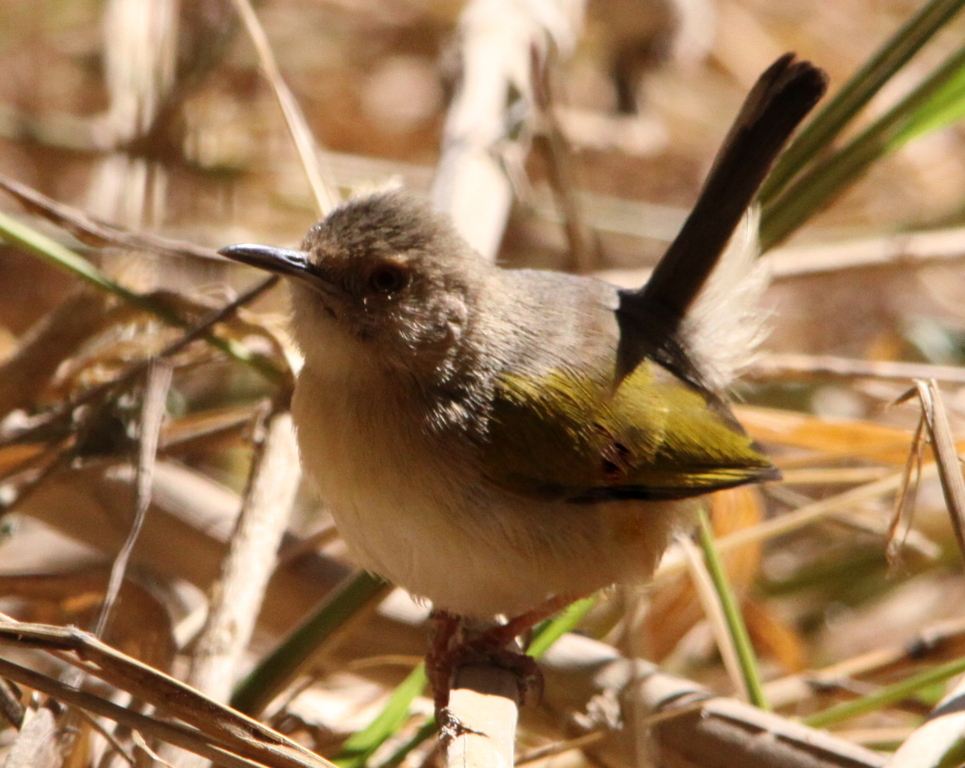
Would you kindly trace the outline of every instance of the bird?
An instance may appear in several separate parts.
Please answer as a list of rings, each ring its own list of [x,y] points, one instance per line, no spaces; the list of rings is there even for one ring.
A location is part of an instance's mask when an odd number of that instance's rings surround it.
[[[756,218],[747,209],[778,152],[827,87],[822,70],[788,53],[769,67],[747,97],[688,219],[645,285],[630,291],[591,277],[542,270],[505,268],[482,259],[461,237],[448,217],[411,193],[392,189],[358,196],[338,206],[310,230],[298,250],[246,243],[225,247],[222,256],[286,277],[291,291],[291,329],[304,359],[291,402],[301,461],[358,565],[430,602],[437,614],[486,622],[497,616],[531,618],[611,584],[640,583],[649,579],[673,535],[691,520],[702,496],[717,490],[777,479],[780,473],[741,426],[728,406],[727,391],[736,361],[745,356],[758,326],[746,298],[761,293],[755,273]]]

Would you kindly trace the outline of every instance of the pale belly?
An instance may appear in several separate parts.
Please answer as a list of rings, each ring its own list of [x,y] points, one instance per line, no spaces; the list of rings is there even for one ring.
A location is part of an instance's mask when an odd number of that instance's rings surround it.
[[[357,564],[433,603],[434,607],[469,616],[516,615],[536,606],[553,595],[580,595],[617,582],[640,582],[650,576],[672,533],[675,523],[694,503],[625,501],[600,504],[547,503],[530,500],[495,487],[479,474],[467,443],[439,445],[412,419],[404,419],[405,406],[360,391],[357,380],[352,388],[321,381],[302,371],[293,404],[303,466],[332,510],[335,521]]]

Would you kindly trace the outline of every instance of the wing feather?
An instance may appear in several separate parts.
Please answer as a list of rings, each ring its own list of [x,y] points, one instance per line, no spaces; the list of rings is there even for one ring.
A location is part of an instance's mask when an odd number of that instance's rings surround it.
[[[679,499],[780,476],[775,467],[759,451],[728,410],[652,362],[644,362],[611,393],[605,384],[570,371],[553,370],[537,378],[502,376],[493,404],[483,453],[485,472],[492,482],[514,492],[540,499],[561,499],[579,503],[624,499]]]

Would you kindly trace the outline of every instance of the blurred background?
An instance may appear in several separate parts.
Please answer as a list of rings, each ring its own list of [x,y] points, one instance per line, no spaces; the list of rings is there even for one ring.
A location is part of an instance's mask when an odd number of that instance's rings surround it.
[[[215,249],[239,241],[294,246],[320,215],[275,92],[232,0],[0,0],[0,173],[117,227]],[[493,150],[511,183],[512,202],[498,254],[500,264],[595,272],[624,284],[639,284],[679,228],[742,100],[762,70],[788,50],[828,70],[831,95],[925,3],[898,0],[591,0],[562,7],[571,45],[552,54],[538,107],[507,96],[504,140]],[[916,378],[937,378],[954,429],[960,429],[965,405],[965,129],[947,118],[857,174],[802,227],[773,238],[774,284],[766,296],[773,330],[740,389],[740,416],[787,473],[781,486],[718,495],[714,525],[721,537],[901,473],[921,415],[915,403],[893,406]],[[23,248],[0,244],[0,609],[25,620],[90,625],[106,589],[108,567],[129,526],[132,470],[145,399],[138,388],[111,390],[97,413],[50,416],[180,337],[174,329]],[[428,194],[436,176],[449,109],[463,73],[463,3],[409,0],[266,0],[253,5],[280,71],[319,146],[321,162],[344,195],[392,183]],[[917,488],[915,525],[890,563],[886,557],[897,482],[862,499],[842,498],[823,521],[728,551],[728,563],[766,678],[773,681],[918,638],[923,629],[960,617],[965,599],[955,536],[934,471]],[[178,351],[163,417],[151,522],[136,548],[108,639],[161,669],[176,670],[190,653],[251,467],[252,424],[280,384],[202,344]],[[91,243],[2,197],[0,210],[89,258],[110,280],[194,319],[238,295],[256,277],[215,257]],[[624,612],[631,598],[614,592],[591,612],[582,630],[729,694],[732,688],[690,587],[668,577],[643,597],[650,610]],[[347,570],[324,510],[304,490],[298,497],[275,577],[239,675],[278,641]],[[389,651],[351,636],[315,664],[322,689],[355,691],[317,711],[293,698],[283,724],[312,747],[329,748],[372,716],[397,674],[344,673],[346,663]],[[956,53],[965,20],[953,17],[881,90],[837,139],[846,145]],[[286,375],[298,359],[284,328],[286,291],[275,287],[221,335],[265,357]],[[911,700],[849,726],[856,741],[886,747],[900,743],[928,710],[929,698]],[[915,664],[907,659],[868,673],[858,692],[890,682]],[[817,712],[834,698],[814,693],[784,702],[787,713]],[[959,658],[965,629],[955,627],[941,653]],[[407,664],[421,653],[418,633],[398,647]],[[575,209],[583,239],[579,254],[565,226]],[[0,747],[16,740],[10,728],[0,733]]]
[[[2,8],[2,169],[7,175],[119,225],[176,234],[211,247],[240,239],[295,244],[316,218],[310,191],[270,85],[259,73],[255,53],[230,2],[76,2],[10,3]],[[827,69],[833,91],[922,4],[917,2],[823,2],[594,0],[588,4],[575,52],[554,75],[554,107],[568,143],[574,184],[587,195],[585,216],[597,242],[591,269],[622,269],[651,264],[679,225],[743,96],[767,63],[789,49]],[[256,7],[278,62],[343,190],[399,180],[420,191],[428,188],[439,153],[445,110],[459,74],[458,3],[264,2]],[[839,301],[833,276],[778,290],[808,297],[783,296],[772,344],[799,351],[885,356],[925,355],[956,354],[948,330],[962,286],[956,271],[902,273],[897,291],[891,274],[861,274],[847,301]],[[954,127],[917,139],[880,163],[795,238],[795,242],[824,242],[959,222],[965,186],[960,128]],[[499,258],[508,265],[568,266],[567,245],[548,186],[546,154],[537,149],[514,160],[516,202]],[[7,252],[0,265],[2,326],[15,336],[64,297],[71,283],[32,261]],[[887,85],[850,131],[866,125],[942,60],[959,38],[961,23],[955,21]],[[229,278],[216,269],[199,282],[191,267],[120,258],[109,269],[144,288],[159,285],[219,290]]]

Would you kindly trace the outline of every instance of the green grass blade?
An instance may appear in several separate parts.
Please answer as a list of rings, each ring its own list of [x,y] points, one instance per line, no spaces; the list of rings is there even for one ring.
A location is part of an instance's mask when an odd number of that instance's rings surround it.
[[[804,723],[815,728],[823,728],[857,716],[875,711],[916,695],[921,689],[943,682],[955,675],[965,672],[965,657],[919,673],[897,683],[883,687],[870,695],[834,706],[805,718]]]
[[[408,756],[411,752],[438,732],[438,727],[434,719],[430,719],[421,726],[412,738],[408,741],[386,760],[376,768],[397,768]]]
[[[912,114],[901,124],[897,126],[891,138],[889,150],[894,149],[921,135],[943,128],[960,120],[965,113],[965,56],[956,72],[933,94],[931,98]]]
[[[333,761],[342,768],[361,768],[375,751],[404,724],[409,715],[412,702],[424,690],[427,680],[424,661],[414,668],[406,678],[393,692],[387,705],[367,727],[355,733],[347,739]]]
[[[101,291],[105,291],[175,327],[188,329],[191,324],[165,306],[148,297],[129,290],[111,280],[89,261],[70,249],[7,214],[0,212],[0,237],[21,250],[40,257],[58,269],[80,278]],[[205,341],[234,358],[254,368],[271,381],[276,382],[282,379],[282,374],[267,358],[252,353],[241,344],[209,334],[203,337]]]
[[[361,571],[335,590],[316,611],[254,669],[237,687],[231,699],[231,706],[246,714],[257,717],[274,697],[287,687],[325,640],[347,620],[373,601],[379,599],[389,588],[385,581]]]
[[[535,658],[540,658],[557,640],[576,626],[596,603],[598,595],[594,595],[575,601],[564,609],[555,617],[544,622],[534,631],[532,640],[526,652]]]
[[[719,599],[726,623],[734,645],[750,703],[764,710],[769,709],[763,690],[755,654],[748,633],[733,592],[729,584],[717,551],[711,526],[706,510],[701,508],[699,516],[698,531],[698,541],[703,552],[708,571]]]
[[[965,92],[965,45],[954,53],[934,72],[912,92],[847,145],[803,174],[778,198],[763,206],[761,228],[761,249],[766,250],[782,240],[851,185],[872,163],[925,131],[942,127],[961,116],[963,109],[961,101]]]
[[[60,270],[81,278],[93,286],[109,293],[172,324],[182,322],[164,307],[157,305],[149,299],[125,288],[109,279],[89,261],[73,251],[5,213],[0,212],[0,236],[9,243],[16,246],[21,250],[37,255]]]
[[[895,73],[965,5],[965,0],[932,0],[895,33],[841,89],[801,132],[782,155],[761,190],[760,201],[765,204],[777,197],[803,168],[828,147],[841,130],[868,102]]]

